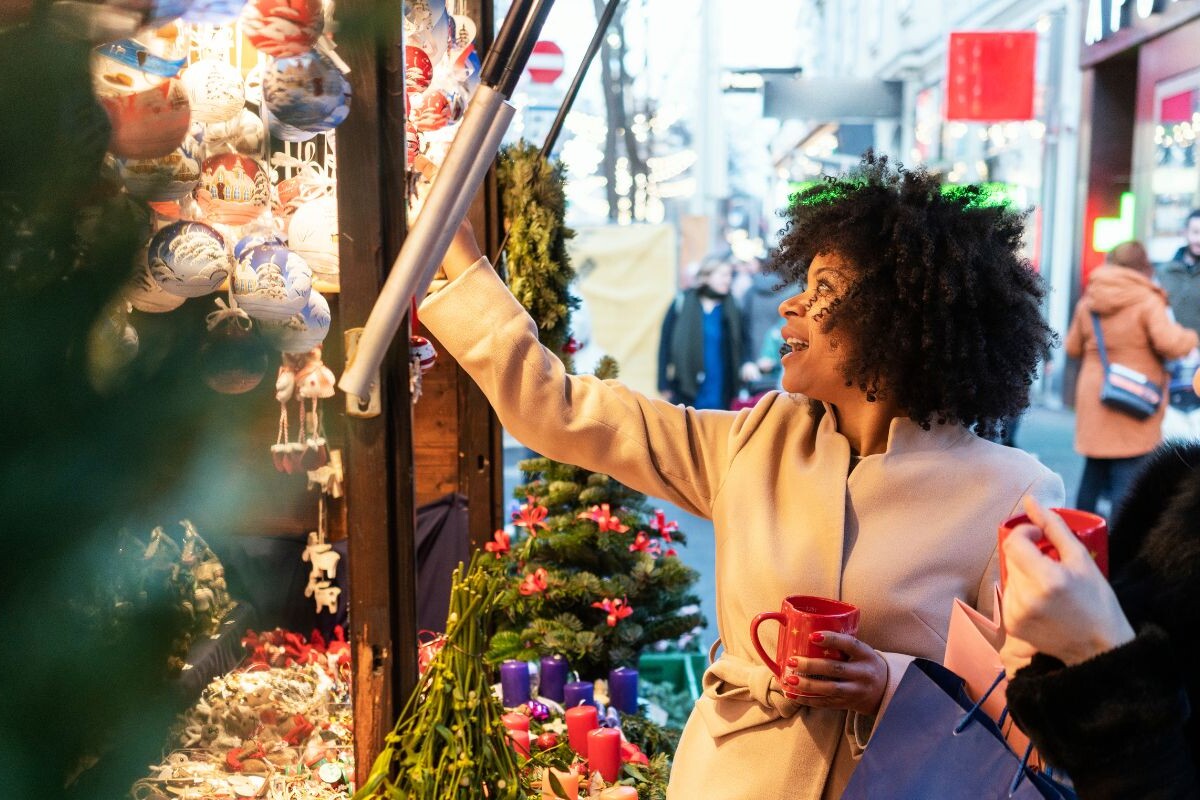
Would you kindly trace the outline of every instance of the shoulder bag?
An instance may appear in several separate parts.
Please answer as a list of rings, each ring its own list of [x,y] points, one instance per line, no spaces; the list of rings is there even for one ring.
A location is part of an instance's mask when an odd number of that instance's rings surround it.
[[[1162,387],[1143,374],[1125,366],[1109,361],[1098,315],[1092,311],[1092,319],[1100,357],[1104,372],[1100,396],[1101,403],[1108,407],[1137,419],[1145,419],[1156,413],[1163,400],[1163,392]]]

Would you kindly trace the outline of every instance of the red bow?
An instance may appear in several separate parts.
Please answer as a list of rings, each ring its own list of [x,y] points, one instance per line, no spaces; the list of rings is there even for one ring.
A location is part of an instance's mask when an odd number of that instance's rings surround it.
[[[678,531],[678,524],[674,521],[666,521],[663,509],[655,509],[654,519],[650,524],[651,529],[659,533],[664,540],[669,543],[672,541],[670,534]]]
[[[613,532],[624,533],[630,529],[621,523],[619,519],[611,513],[610,507],[608,503],[598,506],[594,506],[586,512],[582,512],[576,516],[581,519],[589,519],[597,523],[600,532]]]
[[[538,568],[536,571],[526,574],[519,588],[521,594],[527,596],[545,591],[548,586],[547,580],[548,574],[544,568]]]
[[[649,764],[649,760],[639,746],[631,742],[623,741],[620,745],[620,756],[623,763]]]
[[[607,612],[607,624],[611,627],[615,627],[620,619],[623,619],[633,614],[633,609],[627,603],[627,599],[615,599],[605,598],[602,602],[593,602],[592,607],[601,609]]]
[[[658,555],[660,548],[658,543],[648,537],[646,533],[638,531],[633,543],[629,545],[629,551],[634,552],[640,551],[650,553],[654,555]]]
[[[500,558],[502,553],[510,552],[510,536],[503,530],[496,530],[493,535],[495,541],[486,543],[485,550],[495,554],[496,558]]]
[[[529,495],[527,503],[521,505],[519,512],[513,515],[514,525],[526,528],[532,537],[536,535],[536,528],[540,527],[545,530],[549,530],[549,526],[544,521],[548,514],[548,508],[536,505],[537,498]]]

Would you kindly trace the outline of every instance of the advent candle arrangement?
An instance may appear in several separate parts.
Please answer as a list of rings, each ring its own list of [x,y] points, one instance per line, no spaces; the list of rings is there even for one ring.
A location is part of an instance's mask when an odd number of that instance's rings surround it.
[[[599,772],[606,782],[614,782],[619,778],[620,764],[620,751],[621,735],[618,730],[611,728],[597,728],[587,732],[587,758],[590,768],[594,771]]]
[[[526,661],[512,660],[506,660],[500,666],[502,697],[502,704],[509,709],[530,701],[530,676],[529,665]]]
[[[627,667],[616,667],[609,672],[609,704],[622,713],[637,713],[638,707],[638,670]]]
[[[578,800],[580,776],[574,768],[567,771],[550,768],[543,779],[542,788],[542,800]],[[565,797],[555,793],[548,775],[552,772],[566,793]]]
[[[563,704],[565,708],[573,708],[582,704],[595,705],[594,694],[594,686],[592,682],[588,681],[573,681],[564,685],[564,697]]]
[[[501,720],[507,730],[522,730],[529,733],[530,727],[530,718],[523,714],[515,712],[512,712],[502,715]]]
[[[571,749],[581,756],[587,759],[588,751],[588,734],[599,727],[598,709],[594,706],[585,705],[569,708],[565,711],[565,718],[568,734],[568,739]]]
[[[568,670],[568,663],[564,657],[559,655],[541,657],[540,662],[539,695],[559,703],[564,702],[564,691]]]

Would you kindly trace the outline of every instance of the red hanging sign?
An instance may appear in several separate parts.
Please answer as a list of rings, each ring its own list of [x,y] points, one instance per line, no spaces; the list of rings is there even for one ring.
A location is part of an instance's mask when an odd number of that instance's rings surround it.
[[[982,121],[989,122],[1033,119],[1037,33],[1032,31],[988,32],[958,32],[950,34],[948,54],[946,121]]]

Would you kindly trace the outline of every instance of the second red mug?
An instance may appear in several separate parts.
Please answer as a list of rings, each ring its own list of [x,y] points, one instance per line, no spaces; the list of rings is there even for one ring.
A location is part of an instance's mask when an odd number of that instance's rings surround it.
[[[1108,577],[1108,534],[1106,520],[1097,514],[1075,509],[1059,508],[1052,508],[1051,511],[1060,515],[1074,534],[1087,548],[1102,574]],[[999,527],[998,533],[1000,580],[1001,589],[1005,586],[1007,574],[1003,545],[1005,540],[1016,526],[1032,522],[1027,515],[1021,514],[1004,521]],[[1059,560],[1059,555],[1057,550],[1044,535],[1037,543],[1038,548],[1051,559]]]
[[[780,681],[784,695],[790,698],[812,696],[793,688],[802,675],[796,667],[788,661],[794,657],[819,658],[847,660],[842,651],[813,643],[810,637],[814,632],[825,631],[856,635],[859,622],[859,609],[851,604],[823,597],[796,595],[784,599],[780,612],[769,612],[758,614],[751,623],[751,640],[759,655]],[[775,659],[769,656],[759,640],[758,629],[763,621],[775,620],[780,626]]]

